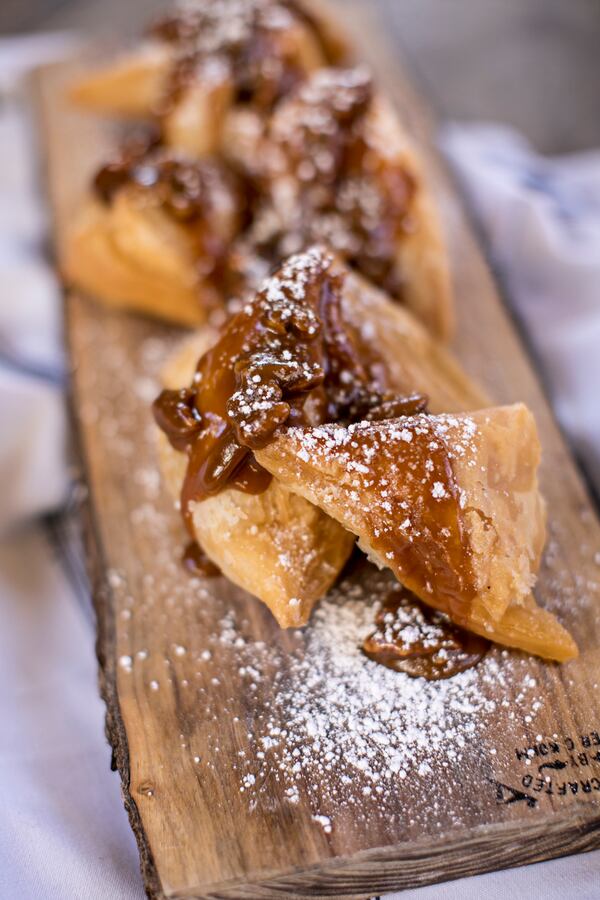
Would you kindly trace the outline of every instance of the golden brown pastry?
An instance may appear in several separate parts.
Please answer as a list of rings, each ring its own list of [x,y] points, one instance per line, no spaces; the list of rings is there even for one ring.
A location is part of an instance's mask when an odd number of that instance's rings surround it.
[[[205,553],[231,581],[261,599],[269,608],[282,628],[306,625],[314,605],[332,586],[352,551],[356,538],[319,509],[273,479],[261,494],[249,494],[234,488],[228,488],[191,506],[191,532]],[[192,382],[198,359],[213,346],[218,337],[215,331],[205,326],[185,342],[163,371],[163,383],[166,388],[177,390]],[[173,499],[179,498],[188,462],[186,455],[175,450],[164,435],[159,433],[159,451],[161,470]]]
[[[349,261],[362,274],[404,304],[437,336],[446,339],[453,330],[453,310],[448,261],[436,210],[417,153],[389,102],[374,89],[369,70],[359,67],[351,69],[320,69],[277,106],[262,139],[259,123],[247,112],[228,123],[233,143],[253,175],[262,178],[266,198],[250,230],[249,240],[274,262],[314,241],[324,241]]]
[[[91,109],[118,115],[157,118],[162,122],[163,137],[168,146],[198,157],[216,152],[222,145],[222,132],[228,113],[240,105],[249,105],[265,114],[277,100],[315,68],[343,58],[347,53],[344,41],[337,37],[327,18],[310,4],[287,0],[196,0],[178,4],[151,28],[146,44],[80,79],[72,88],[71,95],[75,101]]]
[[[333,531],[328,519],[316,519],[311,504],[358,538],[360,545],[378,565],[390,567],[402,584],[425,603],[447,615],[454,625],[498,642],[561,661],[578,654],[573,640],[552,615],[536,606],[532,593],[545,537],[545,508],[536,482],[540,451],[534,419],[524,405],[434,415],[426,411],[427,398],[419,392],[431,385],[434,405],[440,379],[431,376],[439,359],[449,373],[453,366],[430,338],[399,343],[381,340],[369,328],[377,320],[381,334],[394,332],[396,321],[409,315],[370,290],[325,248],[317,246],[286,261],[224,326],[214,344],[204,351],[190,380],[191,344],[184,351],[174,384],[188,376],[188,387],[164,390],[153,406],[156,420],[164,434],[163,463],[173,487],[180,487],[181,509],[190,534],[200,538],[209,557],[225,560],[226,571],[272,606],[281,622],[291,603],[285,593],[297,579],[282,583],[283,595],[274,603],[268,578],[273,555],[291,524],[289,490],[309,505],[293,511],[300,524],[289,546],[319,547],[331,581],[349,552],[346,533]],[[432,677],[442,677],[474,663],[486,651],[445,628],[439,642],[440,659],[406,661],[407,648],[400,642],[390,654],[385,635],[366,640],[367,653],[388,655],[387,664],[431,669]],[[222,535],[243,542],[240,564],[224,550]],[[305,621],[318,595],[293,599]],[[467,379],[454,378],[459,394],[469,395]],[[361,312],[376,307],[380,316],[361,320]],[[395,357],[410,357],[410,364],[394,366]],[[454,663],[445,667],[443,653],[451,651]],[[426,363],[419,368],[419,353],[427,347]],[[256,554],[260,564],[248,565]]]
[[[390,104],[374,88],[368,71],[361,67],[343,69],[327,67],[348,59],[347,46],[317,9],[296,0],[198,0],[178,6],[151,30],[149,42],[136,54],[75,84],[72,95],[81,102],[133,114],[145,111],[159,126],[161,144],[191,159],[217,156],[243,177],[244,216],[242,233],[229,250],[228,280],[219,284],[221,296],[258,288],[256,276],[312,242],[326,241],[361,273],[409,308],[437,337],[448,338],[453,328],[453,309],[447,260],[435,209],[417,155]],[[163,316],[171,290],[176,321],[191,325],[203,320],[203,311],[189,299],[200,271],[205,271],[211,255],[205,253],[198,266],[182,228],[164,227],[164,216],[145,217],[137,204],[122,201],[114,204],[115,214],[103,215],[99,205],[85,211],[73,234],[66,269],[77,282],[119,304],[124,296],[131,307],[145,308],[149,283],[158,280],[154,313]],[[134,234],[145,236],[142,248],[125,236],[120,220],[126,212],[129,225],[135,212]],[[201,301],[214,302],[211,284],[202,284]],[[155,260],[155,246],[165,242],[165,260]]]
[[[343,320],[359,337],[363,347],[370,347],[381,359],[376,382],[390,391],[407,394],[416,392],[428,396],[428,410],[434,413],[474,410],[489,405],[489,398],[479,385],[472,380],[440,340],[436,339],[410,309],[390,301],[388,295],[338,261],[337,266],[344,271],[341,311]]]
[[[150,118],[158,110],[158,105],[168,90],[170,68],[172,64],[172,51],[166,43],[148,40],[135,50],[117,57],[107,66],[96,69],[79,78],[71,87],[69,93],[74,102],[93,111],[128,118]]]
[[[276,314],[281,286],[289,284],[294,292],[305,288],[307,272],[316,290],[311,302],[319,309],[325,329],[314,341],[315,356],[329,371],[328,393],[342,405],[361,403],[372,407],[383,395],[428,392],[432,408],[464,409],[479,405],[485,399],[450,356],[405,309],[399,307],[320,247],[285,264],[280,272],[268,280],[264,290],[229,321],[219,336],[205,328],[186,341],[164,374],[165,391],[155,407],[161,429],[161,466],[172,494],[181,498],[188,529],[206,553],[230,579],[263,600],[283,626],[305,624],[313,606],[337,577],[353,546],[355,537],[276,479],[260,483],[266,473],[247,471],[253,455],[237,442],[227,408],[240,382],[241,366],[248,352],[256,351],[258,369],[250,376],[263,384],[264,370],[279,364],[260,350],[265,336],[260,316]],[[318,388],[299,393],[293,417],[317,424],[328,411],[322,407],[324,395]],[[356,371],[369,395],[359,400],[358,379],[354,385],[355,401],[347,394],[344,382],[354,366],[360,366],[358,354],[370,357],[369,373]],[[300,302],[297,312],[302,322],[309,309]],[[299,342],[293,341],[294,352],[305,353]]]
[[[232,239],[240,225],[241,201],[237,187],[231,175],[220,164],[206,160],[191,162],[159,148],[139,152],[135,147],[101,169],[96,178],[95,193],[84,206],[67,237],[61,260],[62,271],[68,282],[113,306],[133,310],[188,326],[198,325],[206,319],[208,311],[222,304],[222,267]]]
[[[390,567],[401,582],[427,604],[447,614],[455,624],[500,643],[563,662],[577,655],[576,644],[554,616],[537,606],[531,594],[545,538],[545,510],[536,479],[540,450],[534,419],[525,406],[519,404],[458,415],[417,415],[386,421],[287,429],[255,454],[258,462],[290,488],[317,505],[358,536],[361,548],[381,567]]]

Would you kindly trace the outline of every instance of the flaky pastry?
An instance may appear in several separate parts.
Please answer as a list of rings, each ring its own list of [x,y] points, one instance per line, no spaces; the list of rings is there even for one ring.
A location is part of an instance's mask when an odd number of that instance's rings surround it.
[[[337,266],[344,274],[341,309],[343,321],[360,336],[363,347],[374,348],[381,361],[378,369],[377,380],[381,387],[394,392],[408,394],[415,392],[425,394],[428,399],[428,409],[433,413],[466,411],[489,406],[489,398],[479,385],[472,380],[440,340],[435,338],[409,308],[393,302],[385,293],[338,261]]]
[[[230,486],[189,504],[188,527],[207,555],[231,580],[266,602],[282,626],[305,624],[313,607],[339,574],[352,548],[355,537],[275,478],[262,493],[246,493]],[[406,395],[416,391],[428,394],[433,409],[467,409],[482,404],[484,397],[448,353],[407,310],[399,307],[324,250],[313,251],[321,272],[340,290],[339,305],[331,301],[330,310],[339,310],[339,321],[330,320],[329,331],[366,348],[368,340],[378,351],[371,354],[373,386]],[[221,339],[224,368],[220,370],[218,353],[212,350],[212,365],[205,367],[201,382],[210,379],[206,389],[218,396],[222,394],[222,380],[228,381],[224,399],[234,391],[233,365],[237,355],[232,343],[235,339],[251,346],[258,336],[243,329],[247,314],[243,309],[230,323],[221,336],[205,327],[186,340],[163,374],[164,383],[176,404],[184,403],[185,386],[193,385],[197,361],[211,358],[207,353]],[[190,458],[160,434],[161,467],[173,497],[181,497]],[[172,406],[168,421],[173,421]]]
[[[287,429],[255,454],[258,461],[284,484],[317,505],[358,536],[360,546],[378,566],[391,568],[400,581],[427,604],[446,613],[456,624],[502,644],[562,662],[577,655],[576,644],[554,616],[536,605],[532,592],[545,538],[545,512],[537,481],[540,450],[534,419],[525,406],[519,404],[459,415],[417,416],[379,422]]]
[[[251,229],[250,238],[276,261],[283,255],[298,251],[312,241],[323,241],[345,257],[361,273],[408,307],[436,335],[445,339],[453,332],[453,309],[448,260],[438,216],[418,154],[390,103],[374,87],[368,69],[358,67],[351,69],[319,69],[277,106],[262,139],[259,125],[248,112],[240,116],[232,142],[262,177],[266,198]]]
[[[190,162],[159,149],[142,153],[128,153],[104,167],[97,176],[95,195],[90,197],[76,218],[66,238],[61,260],[62,271],[68,282],[113,306],[133,310],[188,326],[202,324],[209,310],[223,303],[220,268],[240,221],[240,199],[230,175],[218,163],[206,161]]]
[[[147,40],[138,48],[79,79],[71,91],[72,99],[90,109],[116,115],[159,119],[166,145],[197,157],[228,150],[222,138],[227,115],[241,105],[251,105],[265,114],[277,99],[312,70],[347,56],[347,47],[320,9],[299,0],[197,0],[178,4],[151,28]]]
[[[179,5],[150,31],[150,40],[135,54],[75,84],[72,96],[90,106],[114,108],[130,116],[144,111],[158,126],[161,146],[191,159],[218,158],[242,179],[243,221],[240,235],[231,235],[226,281],[194,291],[194,283],[212,260],[207,253],[197,262],[189,252],[183,231],[172,227],[164,237],[159,216],[141,226],[137,207],[135,232],[149,248],[165,239],[165,261],[147,258],[123,236],[117,213],[134,213],[124,200],[114,210],[86,209],[75,227],[66,268],[85,287],[119,305],[123,298],[134,308],[148,306],[147,284],[158,278],[155,314],[164,315],[171,276],[174,320],[191,325],[203,320],[202,305],[259,287],[252,275],[277,265],[282,258],[316,241],[325,241],[362,274],[412,311],[436,336],[446,339],[453,330],[453,306],[447,258],[436,209],[416,150],[388,101],[375,88],[365,67],[332,68],[349,59],[348,47],[318,10],[298,0],[197,0]],[[190,288],[200,302],[190,301]]]
[[[545,538],[545,507],[536,481],[540,450],[534,418],[524,405],[432,414],[422,391],[430,389],[434,405],[477,399],[465,377],[453,379],[458,391],[436,395],[442,381],[435,364],[450,373],[455,365],[418,324],[424,339],[395,342],[393,335],[411,316],[371,289],[324,247],[317,246],[287,260],[227,322],[210,348],[192,343],[183,350],[175,377],[154,403],[155,420],[164,434],[163,465],[174,492],[178,490],[185,523],[213,560],[219,553],[235,580],[265,600],[281,621],[291,602],[275,605],[269,596],[268,569],[261,564],[280,549],[283,530],[291,525],[289,490],[309,506],[295,509],[294,543],[303,547],[320,545],[331,581],[350,549],[349,532],[377,565],[390,567],[403,586],[426,604],[448,616],[453,625],[446,628],[442,620],[428,623],[438,634],[434,649],[408,642],[399,605],[385,613],[399,626],[396,633],[386,619],[364,645],[370,657],[409,672],[443,678],[477,662],[486,645],[465,639],[463,630],[561,662],[578,654],[572,638],[551,614],[537,607],[532,594]],[[239,562],[223,550],[222,533],[244,543]],[[295,592],[293,600],[305,621],[318,595],[303,602]],[[189,375],[196,352],[204,350],[187,387],[180,387],[184,374]],[[393,337],[378,342],[374,322]],[[336,557],[331,551],[343,537],[348,543]],[[262,562],[248,571],[248,563],[256,553]],[[319,507],[329,520],[317,519],[312,508]],[[282,510],[269,491],[285,498]],[[332,532],[330,519],[348,531]],[[409,358],[401,367],[394,363],[397,356]]]
[[[282,628],[303,626],[307,622],[314,605],[333,584],[351,553],[355,537],[317,508],[274,479],[261,494],[248,494],[234,488],[227,488],[201,502],[191,504],[191,526],[194,537],[207,555],[230,580],[264,601]],[[164,387],[176,390],[192,382],[198,359],[217,341],[217,334],[206,325],[184,343],[162,372]],[[187,465],[187,457],[173,448],[164,434],[159,433],[159,450],[161,470],[173,499],[179,499]]]

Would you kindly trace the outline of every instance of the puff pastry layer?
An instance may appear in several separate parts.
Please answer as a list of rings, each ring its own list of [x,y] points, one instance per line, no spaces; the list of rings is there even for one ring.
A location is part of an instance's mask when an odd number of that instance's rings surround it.
[[[538,607],[531,593],[545,538],[544,505],[538,490],[537,473],[540,451],[534,420],[527,408],[520,404],[453,416],[420,416],[376,423],[289,429],[257,454],[257,460],[284,484],[317,505],[358,536],[361,547],[378,565],[392,568],[398,579],[424,602],[448,614],[458,625],[503,644],[563,662],[578,654],[574,641],[553,615]]]

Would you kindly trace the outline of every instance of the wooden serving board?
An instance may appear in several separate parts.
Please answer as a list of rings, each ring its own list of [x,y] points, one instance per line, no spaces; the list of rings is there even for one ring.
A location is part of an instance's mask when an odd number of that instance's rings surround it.
[[[549,543],[536,595],[570,627],[581,649],[581,659],[561,667],[496,648],[479,667],[448,682],[427,684],[376,666],[361,656],[356,645],[370,629],[369,601],[384,589],[388,579],[364,563],[355,565],[302,632],[281,632],[263,606],[223,579],[193,580],[178,563],[184,532],[160,482],[149,405],[157,389],[157,373],[182,332],[137,317],[112,313],[73,292],[66,297],[66,327],[72,365],[72,395],[89,495],[86,511],[90,565],[97,616],[101,690],[107,705],[107,732],[122,781],[125,805],[138,841],[145,883],[150,897],[195,898],[361,897],[600,847],[600,711],[596,701],[600,679],[600,531],[595,513],[472,232],[455,189],[431,145],[431,121],[404,73],[360,27],[361,41],[421,146],[443,210],[451,250],[459,318],[457,353],[497,402],[526,401],[536,414],[544,449],[542,480],[549,507]],[[69,109],[63,90],[76,70],[63,64],[40,73],[37,88],[58,249],[92,172],[114,140],[107,125]]]

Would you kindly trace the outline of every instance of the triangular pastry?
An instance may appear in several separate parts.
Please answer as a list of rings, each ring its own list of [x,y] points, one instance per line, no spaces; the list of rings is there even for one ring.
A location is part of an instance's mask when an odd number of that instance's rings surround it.
[[[317,561],[315,582],[333,580],[350,552],[352,534],[373,559],[392,568],[402,583],[425,602],[445,613],[459,626],[506,644],[561,660],[577,654],[571,638],[552,616],[537,607],[531,594],[545,537],[544,505],[536,485],[540,448],[533,418],[523,405],[472,412],[434,415],[423,412],[425,397],[407,391],[426,388],[437,359],[446,360],[444,352],[428,352],[420,376],[419,355],[423,348],[436,349],[433,340],[406,342],[395,351],[412,359],[409,366],[393,368],[394,342],[368,343],[357,310],[361,308],[361,283],[323,247],[315,247],[287,261],[226,324],[210,347],[199,334],[184,350],[168,376],[170,385],[153,404],[156,420],[163,433],[163,466],[174,493],[178,491],[187,528],[235,581],[263,598],[282,622],[290,624],[290,605],[300,611],[293,624],[305,621],[319,594],[299,596],[293,580],[278,579],[279,598],[274,602],[269,581],[275,554],[286,556],[284,531],[300,523],[289,546],[305,548],[291,562],[300,568],[306,552]],[[383,320],[389,307],[391,331],[397,309],[369,290],[366,295],[380,309]],[[306,505],[293,509],[287,491],[295,492]],[[244,550],[238,557],[228,549],[241,539]],[[200,359],[192,377],[193,360],[199,351]],[[252,568],[248,564],[255,554],[261,561]],[[430,381],[434,397],[439,377]],[[314,506],[328,516],[316,518]]]
[[[447,339],[453,331],[453,304],[447,255],[437,211],[416,150],[390,103],[375,89],[369,71],[362,67],[319,69],[275,108],[262,143],[255,136],[246,153],[259,167],[266,197],[248,236],[259,249],[276,259],[302,249],[307,243],[324,241],[351,263],[362,274],[404,304],[437,336]],[[256,136],[259,129],[245,118],[238,131]],[[241,137],[234,142],[243,147]]]
[[[131,113],[146,112],[157,123],[162,145],[193,159],[217,157],[244,178],[242,235],[230,235],[227,285],[220,284],[220,293],[237,295],[258,286],[250,269],[276,266],[282,258],[316,241],[325,241],[362,273],[413,312],[436,336],[446,339],[453,329],[453,304],[446,252],[435,206],[416,151],[390,104],[376,91],[366,68],[330,68],[348,58],[346,46],[316,8],[295,0],[198,0],[178,6],[155,26],[140,52],[76,83],[72,95],[81,102]],[[155,313],[188,325],[203,321],[203,312],[189,298],[206,258],[198,265],[173,226],[165,236],[158,217],[140,228],[138,208],[133,235],[143,232],[152,251],[148,266],[124,236],[118,220],[97,205],[88,206],[76,223],[67,248],[64,270],[75,282],[119,305],[123,298],[136,310],[151,302]],[[210,303],[215,292],[202,283],[200,297]],[[165,242],[164,260],[155,259],[155,246]],[[174,315],[168,316],[169,281],[172,285]],[[148,285],[156,280],[155,300],[148,300]],[[242,272],[235,268],[239,259],[251,262]]]
[[[228,149],[222,143],[223,128],[230,110],[249,104],[265,113],[275,101],[312,70],[347,56],[347,48],[320,10],[299,0],[195,0],[177,4],[151,27],[146,41],[139,47],[82,77],[72,86],[71,96],[74,101],[90,109],[115,115],[160,119],[166,145],[198,157]]]
[[[172,439],[160,434],[161,467],[173,497],[181,497],[191,457],[179,444],[176,426],[181,416],[199,415],[199,426],[205,404],[225,403],[236,390],[235,370],[254,343],[258,352],[263,334],[260,324],[260,310],[274,311],[270,301],[284,284],[298,295],[298,313],[318,307],[328,321],[329,340],[343,343],[347,354],[359,348],[371,364],[370,385],[404,395],[420,392],[428,394],[431,408],[463,409],[478,405],[484,398],[448,353],[411,315],[353,273],[321,247],[290,260],[264,284],[262,292],[231,319],[220,334],[205,326],[184,343],[162,373],[167,402],[158,420]],[[198,501],[189,503],[187,527],[212,561],[233,581],[265,601],[283,627],[305,623],[315,602],[323,595],[339,573],[352,549],[355,537],[319,509],[274,479],[263,492],[249,494],[228,485]],[[215,419],[212,411],[213,428],[224,429],[227,417],[223,412]],[[317,407],[306,413],[318,421]],[[311,282],[321,295],[310,294]],[[309,391],[304,404],[310,407],[312,400]],[[321,338],[315,338],[315,350],[321,346]],[[201,395],[192,406],[195,391]]]
[[[227,69],[220,65],[207,66],[179,92],[174,102],[168,100],[172,91],[173,73],[176,63],[173,50],[166,42],[150,41],[119,57],[107,67],[94,71],[80,78],[71,86],[69,94],[72,101],[90,110],[115,116],[159,122],[164,143],[174,150],[188,153],[193,159],[218,154],[222,147],[223,134],[228,115],[233,108],[234,88]]]
[[[203,323],[209,310],[223,303],[220,267],[228,251],[230,242],[239,227],[241,203],[234,180],[218,163],[206,161],[190,162],[159,149],[130,157],[127,152],[100,170],[96,179],[96,190],[73,223],[61,252],[61,269],[68,282],[113,306],[130,309],[188,326]]]
[[[314,605],[330,588],[349,557],[355,542],[355,537],[318,508],[273,479],[265,491],[259,494],[248,494],[231,487],[192,506],[191,525],[194,537],[207,555],[231,581],[262,600],[269,608],[282,628],[297,627],[306,624]],[[184,343],[162,372],[163,386],[176,390],[192,382],[198,359],[214,345],[218,337],[214,330],[205,326]],[[172,448],[164,434],[159,433],[159,452],[161,469],[171,495],[177,500],[180,496],[188,458]]]
[[[448,614],[454,623],[500,643],[560,661],[577,656],[577,649],[570,635],[551,614],[537,607],[531,594],[545,538],[545,512],[537,481],[540,450],[534,419],[525,406],[519,404],[458,415],[416,415],[387,421],[286,429],[256,454],[257,461],[285,485],[325,511],[358,537],[361,547],[377,564],[391,568],[400,581],[424,602]]]
[[[72,101],[92,111],[127,118],[151,118],[168,89],[170,71],[172,63],[172,51],[166,43],[149,40],[133,50],[116,57],[108,66],[99,67],[79,77],[70,87],[69,94]]]

